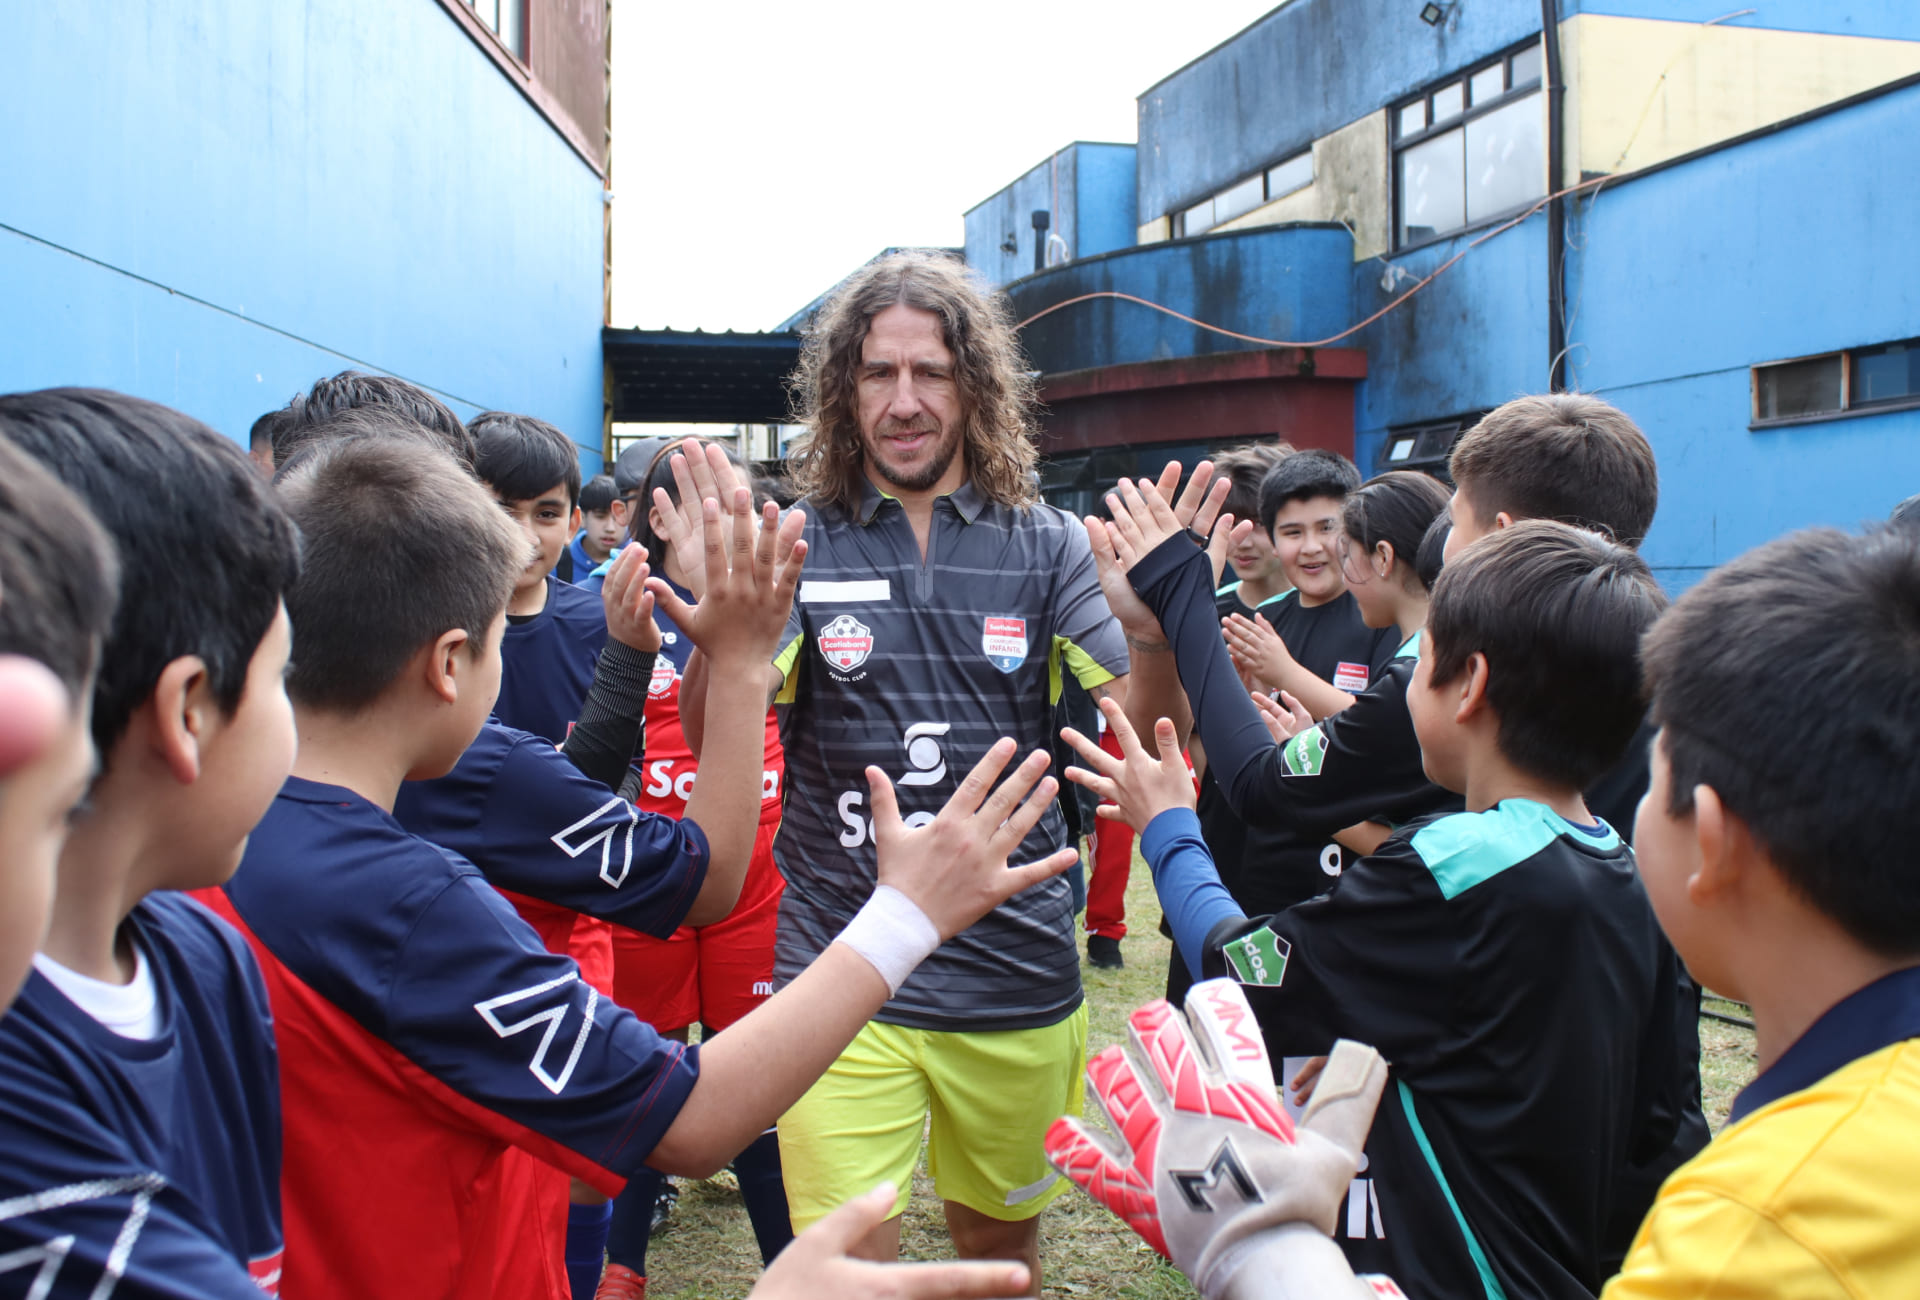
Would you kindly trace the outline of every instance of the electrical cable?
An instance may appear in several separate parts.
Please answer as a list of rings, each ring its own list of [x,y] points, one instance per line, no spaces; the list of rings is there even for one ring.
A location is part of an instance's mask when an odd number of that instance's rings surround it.
[[[1047,307],[1019,322],[1014,329],[1019,330],[1053,313],[1084,302],[1106,298],[1131,302],[1164,313],[1191,325],[1226,337],[1270,347],[1313,349],[1331,345],[1356,333],[1400,307],[1478,246],[1500,234],[1521,224],[1547,207],[1552,201],[1596,186],[1611,178],[1602,176],[1590,179],[1543,197],[1527,210],[1481,234],[1391,302],[1359,322],[1332,336],[1314,341],[1277,340],[1239,332],[1205,322],[1145,298],[1114,290],[1096,291],[1078,295]]]

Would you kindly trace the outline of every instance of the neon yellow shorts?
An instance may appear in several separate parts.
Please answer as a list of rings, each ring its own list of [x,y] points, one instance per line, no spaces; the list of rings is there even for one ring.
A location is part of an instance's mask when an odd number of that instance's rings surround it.
[[[900,1189],[894,1213],[906,1209],[925,1124],[930,1114],[929,1167],[939,1196],[1001,1221],[1022,1221],[1035,1216],[1070,1186],[1045,1161],[1042,1138],[1054,1119],[1082,1111],[1089,1013],[1085,1003],[1054,1026],[1012,1031],[942,1032],[869,1022],[824,1076],[778,1122],[782,1165],[793,1226],[797,1232],[886,1179]]]

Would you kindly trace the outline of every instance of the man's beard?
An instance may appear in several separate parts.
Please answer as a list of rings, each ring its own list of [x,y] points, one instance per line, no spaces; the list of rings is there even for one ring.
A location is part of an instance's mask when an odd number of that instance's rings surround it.
[[[921,492],[932,488],[947,474],[960,449],[962,440],[960,436],[940,433],[941,442],[926,461],[916,469],[901,471],[893,469],[881,455],[871,453],[869,458],[878,474],[891,486],[907,492]],[[920,431],[910,430],[887,430],[891,433]],[[877,436],[876,441],[884,445],[883,437]]]

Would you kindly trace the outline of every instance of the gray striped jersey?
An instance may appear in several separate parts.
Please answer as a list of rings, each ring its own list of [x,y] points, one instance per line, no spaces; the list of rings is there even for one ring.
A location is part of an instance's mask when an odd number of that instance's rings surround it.
[[[787,882],[779,917],[775,980],[789,981],[827,946],[870,895],[877,877],[864,767],[877,765],[893,780],[903,818],[930,820],[996,738],[1012,735],[1024,754],[1050,745],[1053,708],[1064,672],[1093,687],[1127,671],[1125,640],[1099,588],[1092,553],[1081,524],[1053,506],[1013,509],[989,501],[970,483],[935,504],[925,563],[901,504],[869,485],[857,515],[808,501],[806,570],[776,665],[785,675],[781,731],[789,784],[774,857]],[[1028,1028],[1056,1023],[1082,1000],[1069,885],[1059,876],[1022,893],[938,949],[876,1017],[891,1023],[936,1030]],[[1066,842],[1058,806],[1051,808],[1013,857],[1015,865],[1043,858]]]

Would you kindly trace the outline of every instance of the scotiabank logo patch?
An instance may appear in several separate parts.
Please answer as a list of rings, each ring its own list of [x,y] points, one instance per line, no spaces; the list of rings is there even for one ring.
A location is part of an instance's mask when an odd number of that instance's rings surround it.
[[[1342,661],[1337,663],[1333,677],[1333,685],[1344,692],[1355,693],[1365,690],[1368,684],[1369,674],[1368,664]]]
[[[849,614],[843,614],[836,617],[823,627],[818,637],[818,647],[829,666],[841,672],[851,671],[865,662],[873,651],[874,641],[871,629]]]
[[[1025,661],[1029,648],[1025,620],[1020,618],[989,616],[984,619],[982,645],[984,653],[995,667],[1004,673],[1012,673]]]
[[[663,656],[657,659],[650,679],[648,691],[649,696],[656,699],[663,698],[670,694],[678,677],[672,662]]]

